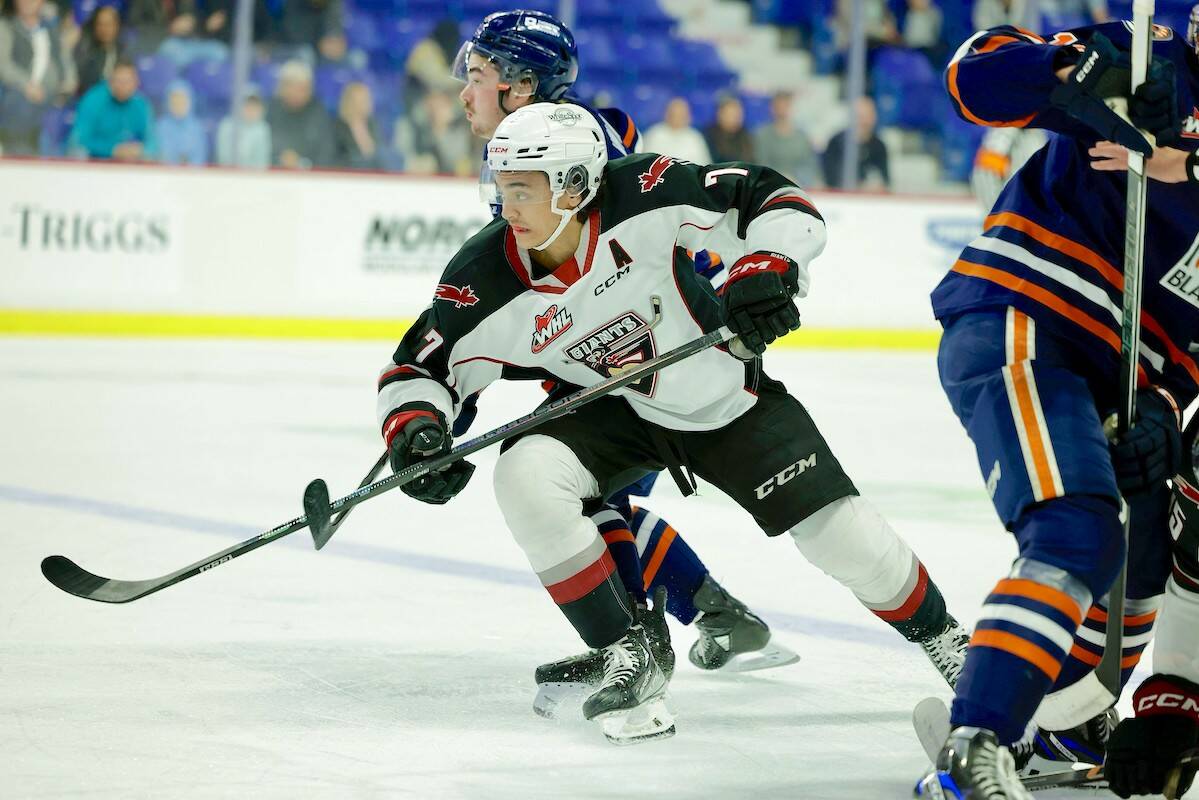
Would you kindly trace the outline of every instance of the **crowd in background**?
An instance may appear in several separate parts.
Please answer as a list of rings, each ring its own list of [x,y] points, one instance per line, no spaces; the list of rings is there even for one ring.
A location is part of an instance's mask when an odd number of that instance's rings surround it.
[[[256,167],[365,169],[467,175],[476,171],[480,159],[457,97],[459,86],[450,76],[451,62],[465,33],[476,22],[443,20],[381,65],[359,46],[370,30],[348,31],[343,0],[255,0],[252,25],[254,77],[237,109],[229,107],[235,0],[98,0],[0,0],[0,154],[57,156],[195,165],[212,164]],[[769,164],[807,186],[840,186],[841,158],[850,135],[858,139],[859,181],[883,188],[890,183],[888,152],[877,132],[881,124],[896,124],[891,106],[878,94],[859,101],[854,132],[842,131],[817,147],[801,122],[821,109],[798,108],[794,94],[782,91],[764,100],[752,120],[735,83],[719,91],[711,123],[693,127],[695,95],[666,96],[650,110],[632,109],[645,129],[643,149],[680,156],[699,163],[737,158]],[[974,0],[962,22],[960,6],[944,0],[864,0],[865,28],[871,63],[886,73],[896,52],[925,58],[929,75],[938,75],[966,24],[973,30],[1007,23],[1036,28],[1048,18],[1077,23],[1106,20],[1109,13],[1105,0],[1038,0],[1039,20],[1029,19],[1024,0]],[[819,73],[843,69],[853,0],[754,0],[755,17],[795,32],[796,43],[812,51]],[[812,6],[826,9],[812,17]]]

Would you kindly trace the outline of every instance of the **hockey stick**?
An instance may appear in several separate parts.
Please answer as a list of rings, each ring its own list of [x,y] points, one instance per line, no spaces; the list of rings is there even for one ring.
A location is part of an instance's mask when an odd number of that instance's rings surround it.
[[[1021,782],[1026,790],[1035,791],[1066,787],[1096,786],[1107,782],[1103,766],[1093,766],[1088,768],[1065,770],[1058,772],[1040,774],[1021,778]],[[1179,796],[1178,792],[1184,770],[1199,763],[1199,750],[1191,750],[1183,753],[1178,762],[1167,774],[1163,794],[1166,800],[1178,800]]]
[[[338,514],[336,518],[332,519],[327,515],[315,517],[311,514],[306,514],[313,537],[315,549],[320,550],[336,531],[351,511],[352,506]],[[360,483],[357,488],[361,489],[374,481],[389,459],[389,453],[385,451],[377,461],[368,475]],[[313,487],[314,481],[306,490],[304,498],[304,506],[307,512],[309,502],[309,492]],[[328,490],[323,480],[319,482],[324,491],[324,497],[327,505]],[[323,511],[324,507],[316,507],[317,514]]]
[[[1147,184],[1144,155],[1128,150],[1123,303],[1119,387],[1122,394],[1114,431],[1115,438],[1126,435],[1134,423],[1141,331],[1141,308]],[[1049,730],[1064,730],[1080,724],[1109,708],[1118,700],[1121,689],[1122,634],[1124,613],[1127,558],[1109,591],[1104,652],[1097,667],[1077,682],[1046,696],[1036,712],[1037,724]],[[1131,64],[1131,88],[1133,92],[1145,81],[1152,49],[1154,0],[1134,0]],[[1129,538],[1130,515],[1127,502],[1121,497],[1121,513],[1126,551]]]
[[[527,415],[459,445],[443,456],[423,461],[378,482],[367,485],[332,503],[323,503],[319,524],[331,525],[323,515],[341,512],[337,519],[343,521],[348,510],[359,503],[449,465],[473,453],[539,426],[709,348],[732,339],[734,335],[726,326],[716,330],[559,400],[541,407]],[[166,575],[152,579],[132,581],[105,578],[86,571],[62,555],[49,556],[40,564],[44,576],[59,589],[82,598],[106,603],[123,603],[133,601],[195,576],[276,540],[309,526],[308,517],[302,516]]]

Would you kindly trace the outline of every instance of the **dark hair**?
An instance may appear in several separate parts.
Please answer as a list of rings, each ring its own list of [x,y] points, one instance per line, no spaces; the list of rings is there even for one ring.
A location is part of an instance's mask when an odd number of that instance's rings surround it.
[[[117,69],[124,68],[128,68],[137,71],[137,66],[133,59],[132,59],[127,56],[121,55],[115,60],[113,68],[114,73]]]
[[[98,17],[103,11],[110,11],[116,16],[118,29],[118,37],[122,23],[119,10],[116,6],[105,4],[97,6],[89,16],[82,26],[82,32],[85,39],[90,45],[95,46],[97,43],[95,33],[95,29]],[[119,46],[119,41],[115,43]]]

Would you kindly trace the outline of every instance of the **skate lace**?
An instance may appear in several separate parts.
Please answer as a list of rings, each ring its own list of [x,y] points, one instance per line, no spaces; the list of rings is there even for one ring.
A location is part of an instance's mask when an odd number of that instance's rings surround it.
[[[969,759],[972,782],[975,788],[982,792],[981,797],[985,800],[1019,800],[1028,796],[1015,772],[1014,762],[1008,749],[990,744],[975,744],[971,749]]]
[[[641,649],[636,642],[627,638],[605,649],[604,654],[605,662],[604,685],[619,686],[624,686],[630,683],[641,670],[643,663]]]
[[[919,644],[930,660],[951,686],[955,685],[963,668],[969,639],[968,635],[964,629],[956,625],[952,625],[939,634],[920,641]]]

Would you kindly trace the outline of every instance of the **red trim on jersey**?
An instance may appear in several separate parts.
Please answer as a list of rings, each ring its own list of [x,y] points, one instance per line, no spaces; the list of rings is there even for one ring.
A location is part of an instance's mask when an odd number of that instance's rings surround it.
[[[588,240],[583,266],[579,267],[577,259],[573,256],[565,262],[554,269],[550,276],[562,284],[562,286],[541,282],[547,279],[536,281],[531,278],[530,267],[526,267],[526,261],[510,227],[505,231],[505,251],[509,263],[517,277],[527,288],[541,293],[558,294],[564,293],[590,271],[599,239],[600,225],[600,216],[597,210],[589,214],[585,223]]]
[[[562,581],[545,587],[556,604],[562,605],[579,600],[594,590],[610,576],[615,570],[615,564],[609,552],[605,550],[597,560],[574,575]]]
[[[874,614],[885,621],[891,622],[908,620],[914,615],[926,597],[929,582],[928,575],[922,563],[918,564],[918,580],[911,594],[899,608],[889,611],[874,610]]]
[[[379,379],[378,383],[381,384],[385,381],[397,375],[406,373],[416,375],[420,377],[429,377],[419,371],[409,366],[401,365],[383,374]]]
[[[795,202],[807,207],[818,214],[819,213],[814,204],[802,196],[796,195],[787,195],[774,198],[767,201],[760,207],[759,214],[766,211],[772,206],[779,203],[788,202]]]

